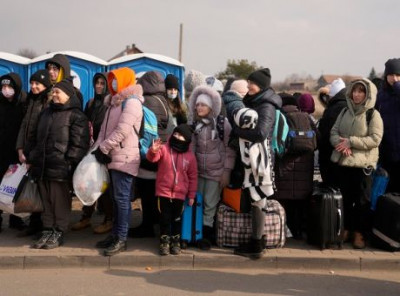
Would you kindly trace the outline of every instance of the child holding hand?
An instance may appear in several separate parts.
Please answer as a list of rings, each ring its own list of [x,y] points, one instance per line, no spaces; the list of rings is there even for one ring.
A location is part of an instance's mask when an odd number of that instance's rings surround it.
[[[195,155],[190,149],[192,134],[190,126],[186,124],[182,124],[175,128],[167,143],[163,146],[160,139],[154,141],[146,156],[150,162],[158,162],[158,168],[156,180],[156,195],[158,199],[158,208],[160,212],[160,247],[159,251],[160,255],[166,255],[170,254],[177,255],[181,252],[180,242],[181,222],[181,215],[185,198],[189,197],[189,205],[192,206],[195,198],[197,187],[197,164]]]

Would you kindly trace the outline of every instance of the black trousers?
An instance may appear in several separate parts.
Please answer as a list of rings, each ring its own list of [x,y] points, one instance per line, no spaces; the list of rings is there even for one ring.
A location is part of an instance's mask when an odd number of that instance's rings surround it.
[[[337,175],[339,182],[339,187],[343,196],[344,214],[344,226],[346,230],[366,233],[370,230],[372,223],[372,214],[370,208],[370,197],[372,181],[371,175],[365,174],[364,169],[350,167],[338,166],[337,171]]]
[[[400,192],[400,162],[394,162],[390,163],[388,162],[384,162],[386,163],[382,163],[382,167],[387,170],[387,171],[389,175],[389,181],[386,192]]]
[[[153,225],[159,223],[159,213],[157,209],[157,199],[155,196],[155,179],[143,179],[137,177],[135,181],[135,196],[141,199],[142,212],[143,218],[142,222],[141,227],[148,229],[152,229]]]
[[[113,205],[111,197],[109,193],[110,189],[107,189],[99,198],[97,202],[99,208],[100,207],[104,212],[106,221],[111,221],[113,216]],[[82,208],[83,214],[83,218],[91,218],[94,212],[96,203],[91,206],[83,206]]]
[[[182,200],[163,197],[158,197],[158,207],[160,214],[160,236],[164,235],[173,236],[181,234],[181,215],[183,211],[183,205],[184,201]]]

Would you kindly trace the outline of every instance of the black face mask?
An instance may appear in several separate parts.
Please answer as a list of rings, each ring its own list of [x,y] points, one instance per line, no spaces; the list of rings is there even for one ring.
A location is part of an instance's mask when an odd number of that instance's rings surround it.
[[[190,143],[191,142],[183,141],[182,141],[173,136],[171,136],[169,140],[169,143],[172,149],[179,153],[182,153],[188,151]]]

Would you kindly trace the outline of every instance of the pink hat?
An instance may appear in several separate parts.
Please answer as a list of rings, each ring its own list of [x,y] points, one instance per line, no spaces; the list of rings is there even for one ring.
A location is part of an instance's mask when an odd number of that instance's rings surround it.
[[[240,79],[238,80],[233,81],[231,85],[230,90],[236,91],[241,97],[243,97],[247,94],[248,90],[248,84],[246,80]]]

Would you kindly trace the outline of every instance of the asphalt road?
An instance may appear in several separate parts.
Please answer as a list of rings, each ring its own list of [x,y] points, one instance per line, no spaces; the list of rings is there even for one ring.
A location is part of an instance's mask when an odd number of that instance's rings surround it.
[[[16,296],[33,295],[48,296],[63,295],[85,296],[94,295],[98,296],[149,295],[153,296],[164,295],[227,295],[231,296],[238,295],[321,295],[325,296],[336,295],[382,295],[386,296],[395,295],[400,295],[400,275],[395,273],[367,273],[337,274],[325,273],[313,274],[284,272],[280,273],[272,273],[256,270],[239,271],[235,270],[164,270],[129,269],[111,270],[89,269],[63,269],[61,270],[0,270],[0,296]]]

